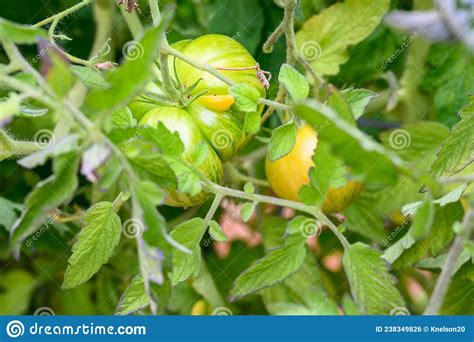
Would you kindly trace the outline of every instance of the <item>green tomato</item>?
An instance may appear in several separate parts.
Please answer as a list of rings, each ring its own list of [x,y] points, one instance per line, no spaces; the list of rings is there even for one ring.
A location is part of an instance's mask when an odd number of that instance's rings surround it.
[[[170,57],[170,68],[175,68],[176,74],[183,87],[187,88],[199,81],[198,85],[193,89],[192,94],[196,95],[205,91],[206,94],[186,107],[157,106],[137,101],[131,103],[130,108],[140,125],[149,125],[155,127],[161,121],[170,131],[178,133],[185,146],[185,151],[182,158],[190,163],[197,144],[203,141],[209,145],[209,152],[205,161],[196,166],[198,170],[212,181],[217,183],[221,181],[223,173],[222,161],[230,159],[242,145],[246,136],[243,130],[243,125],[245,114],[236,110],[232,107],[233,99],[229,94],[229,86],[214,76],[206,72],[199,70],[180,60]],[[194,61],[214,67],[231,80],[237,83],[244,83],[258,90],[263,98],[265,94],[265,89],[256,76],[256,62],[243,46],[231,38],[221,35],[212,34],[199,37],[194,40],[186,40],[173,44],[173,47]],[[192,198],[170,189],[167,204],[186,207],[200,204],[208,198],[210,194],[202,193]],[[147,90],[158,94],[162,94],[161,90],[153,83],[147,86]]]

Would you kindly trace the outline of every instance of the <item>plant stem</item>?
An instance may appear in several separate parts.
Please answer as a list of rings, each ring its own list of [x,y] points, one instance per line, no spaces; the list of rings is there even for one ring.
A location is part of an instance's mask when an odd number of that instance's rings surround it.
[[[220,186],[220,185],[213,183],[206,178],[201,176],[202,180],[208,189],[213,193],[236,198],[244,199],[252,202],[273,204],[273,205],[291,208],[311,215],[329,228],[336,236],[340,241],[344,248],[348,248],[350,245],[346,238],[330,220],[321,212],[319,208],[315,206],[311,206],[298,202],[257,194],[251,194],[241,191]]]
[[[210,222],[214,216],[224,196],[223,194],[219,193],[217,193],[209,210],[208,211],[204,220],[204,228],[203,234],[207,228],[208,227]]]
[[[158,2],[157,0],[149,0],[149,5],[153,23],[155,27],[159,25],[161,18]]]
[[[37,23],[33,25],[33,27],[38,28],[43,26],[49,23],[54,21],[55,19],[59,18],[58,21],[83,7],[84,7],[93,2],[95,0],[83,0],[83,1],[63,11],[56,14]]]
[[[294,29],[294,16],[297,4],[297,0],[285,0],[284,19],[283,21],[284,25],[284,29],[287,47],[287,55],[286,59],[288,64],[294,65],[296,61],[296,55],[297,57],[296,48],[296,41]]]
[[[263,46],[263,52],[266,53],[271,53],[275,44],[284,32],[284,21],[281,21],[279,25],[277,27],[267,39]]]
[[[444,298],[452,278],[454,269],[462,252],[465,241],[469,240],[474,223],[474,210],[470,209],[465,213],[463,223],[463,231],[459,233],[455,239],[453,244],[450,249],[448,255],[436,284],[429,302],[425,310],[424,315],[437,315],[443,303]]]
[[[125,10],[123,6],[119,6],[119,8],[124,19],[134,39],[137,39],[143,30],[143,27],[139,18],[136,12],[135,11],[130,13]]]
[[[474,182],[474,174],[470,174],[472,175],[457,176],[449,177],[441,177],[439,181],[443,184],[463,183],[470,183]]]
[[[271,107],[285,111],[291,111],[292,107],[278,102],[266,99],[260,98],[258,101],[258,103],[267,105],[267,106]]]

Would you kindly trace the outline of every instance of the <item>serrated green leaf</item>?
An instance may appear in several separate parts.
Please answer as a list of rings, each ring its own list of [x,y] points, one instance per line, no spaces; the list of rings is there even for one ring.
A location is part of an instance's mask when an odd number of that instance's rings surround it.
[[[230,291],[229,297],[230,301],[234,301],[247,295],[282,282],[291,275],[300,269],[305,259],[306,254],[305,243],[305,239],[300,236],[294,236],[286,240],[285,245],[270,251],[268,255],[256,261],[236,279]]]
[[[456,174],[474,161],[474,96],[473,96],[469,105],[463,107],[459,114],[461,119],[461,121],[454,125],[448,137],[443,142],[441,148],[438,153],[437,157],[432,166],[432,171],[434,175],[439,176]]]
[[[273,130],[270,142],[268,148],[268,157],[270,161],[275,161],[283,157],[289,153],[292,149],[295,144],[296,140],[297,129],[295,123],[291,122],[277,128]]]
[[[39,37],[40,38],[47,38],[47,32],[40,28],[35,28],[30,25],[23,25],[12,22],[7,20],[3,18],[0,18],[0,40],[4,42],[12,42],[18,44],[36,44]]]
[[[384,221],[382,217],[374,208],[376,208],[382,203],[380,199],[380,192],[375,189],[364,189],[360,195],[352,202],[350,206],[343,210],[342,214],[346,217],[346,221],[345,225],[348,229],[374,241],[380,241],[385,238]]]
[[[173,239],[188,249],[193,253],[189,254],[179,250],[173,250],[172,257],[172,272],[170,276],[170,279],[173,285],[174,285],[181,281],[185,280],[191,276],[198,276],[200,268],[201,254],[201,249],[199,244],[206,229],[204,220],[201,218],[194,218],[177,226],[170,234]]]
[[[260,127],[261,118],[259,113],[257,112],[248,112],[250,113],[246,113],[243,128],[245,133],[250,134],[255,134],[259,131]]]
[[[115,212],[113,204],[109,202],[99,202],[91,207],[87,212],[85,217],[86,225],[80,232],[72,249],[72,254],[68,261],[69,264],[66,270],[63,283],[62,288],[66,289],[73,288],[87,281],[100,269],[102,265],[108,262],[120,240],[121,230],[121,222],[119,217]]]
[[[330,146],[333,153],[344,160],[347,165],[352,167],[353,174],[363,176],[366,184],[383,185],[387,185],[394,184],[397,179],[398,168],[402,165],[400,159],[385,149],[371,138],[339,117],[332,109],[315,101],[308,101],[307,104],[296,106],[296,113],[317,129],[319,141],[325,142]]]
[[[238,84],[230,87],[229,92],[234,99],[237,109],[244,112],[257,112],[258,101],[260,97],[260,93],[254,88],[248,85],[243,83]]]
[[[38,183],[26,198],[23,211],[20,217],[16,222],[11,232],[11,241],[13,250],[15,254],[19,253],[23,240],[38,229],[46,220],[50,211],[69,201],[73,197],[78,185],[77,172],[79,161],[79,156],[75,153],[69,153],[57,156],[53,165],[54,174],[46,179]]]
[[[148,296],[145,291],[143,279],[141,276],[136,276],[132,281],[125,291],[122,295],[117,305],[115,313],[117,315],[129,315],[144,309],[149,305],[150,301]]]
[[[240,210],[240,214],[243,221],[243,222],[247,222],[251,217],[254,211],[255,207],[255,203],[245,203],[241,206]]]
[[[443,305],[440,311],[440,314],[445,315],[466,315],[470,316],[474,315],[474,309],[472,303],[472,296],[474,289],[474,263],[468,263],[463,266],[454,276],[451,282],[445,297]]]
[[[308,97],[310,88],[309,84],[305,77],[298,72],[294,67],[288,64],[283,64],[280,69],[278,77],[279,82],[283,83],[291,97],[295,102],[302,102]]]
[[[357,242],[346,249],[343,258],[344,269],[348,278],[352,294],[359,309],[363,314],[376,315],[388,315],[393,310],[398,308],[405,307],[404,300],[398,291],[395,286],[395,279],[389,272],[386,262],[381,257],[379,252],[362,243]]]
[[[320,75],[336,75],[339,71],[340,65],[344,64],[349,58],[347,48],[362,41],[373,32],[380,22],[383,16],[389,8],[390,0],[380,0],[376,1],[368,0],[347,0],[342,3],[337,3],[322,11],[305,22],[301,30],[298,31],[296,35],[298,50],[303,58],[310,62],[316,73]]]
[[[227,237],[225,233],[220,226],[219,223],[214,220],[213,219],[210,223],[209,228],[209,233],[214,240],[222,242],[227,241],[228,238]]]

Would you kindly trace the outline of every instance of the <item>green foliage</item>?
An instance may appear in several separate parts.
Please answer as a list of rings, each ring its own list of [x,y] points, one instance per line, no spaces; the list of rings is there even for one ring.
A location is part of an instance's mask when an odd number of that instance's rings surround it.
[[[283,157],[289,153],[292,149],[295,143],[297,130],[296,125],[292,122],[285,125],[283,125],[273,130],[270,142],[268,148],[268,158],[270,161],[274,161]]]
[[[309,95],[310,87],[308,82],[305,77],[298,72],[295,68],[288,64],[283,64],[280,70],[279,75],[279,82],[283,83],[292,98],[296,102],[300,102],[306,99]]]
[[[106,263],[112,255],[120,240],[121,230],[121,222],[119,216],[115,213],[115,209],[112,203],[106,202],[101,202],[96,204],[89,209],[85,218],[86,222],[86,226],[81,231],[72,249],[72,254],[69,260],[69,264],[66,270],[62,287],[66,289],[75,287],[90,279],[99,270],[102,265]]]
[[[311,63],[315,71],[321,75],[336,75],[339,71],[340,65],[345,63],[349,57],[347,50],[351,45],[355,45],[363,40],[376,28],[386,11],[388,10],[390,1],[386,0],[382,0],[374,2],[370,0],[347,0],[342,3],[335,4],[309,19],[297,33],[296,38],[301,55]]]
[[[242,83],[230,87],[229,92],[234,98],[236,107],[240,110],[244,112],[256,112],[257,110],[258,100],[260,96],[259,92],[254,88]]]
[[[351,287],[352,294],[356,302],[361,313],[366,314],[374,314],[385,315],[390,314],[392,310],[400,308],[405,306],[404,300],[394,285],[396,280],[389,272],[386,264],[378,252],[372,249],[368,246],[358,242],[347,249],[344,255],[343,262]]]

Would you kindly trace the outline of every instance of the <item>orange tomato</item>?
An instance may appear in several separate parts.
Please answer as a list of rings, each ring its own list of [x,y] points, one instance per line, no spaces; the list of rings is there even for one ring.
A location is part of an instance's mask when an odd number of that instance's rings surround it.
[[[294,201],[299,201],[298,194],[301,187],[310,183],[308,172],[314,166],[312,156],[317,146],[317,133],[310,125],[306,125],[298,129],[295,144],[292,150],[285,156],[273,162],[267,159],[265,165],[266,175],[272,189],[278,197]],[[339,212],[345,208],[359,195],[362,190],[362,184],[354,181],[349,181],[344,186],[337,188],[329,188],[324,199],[322,207],[323,212],[328,213]]]

